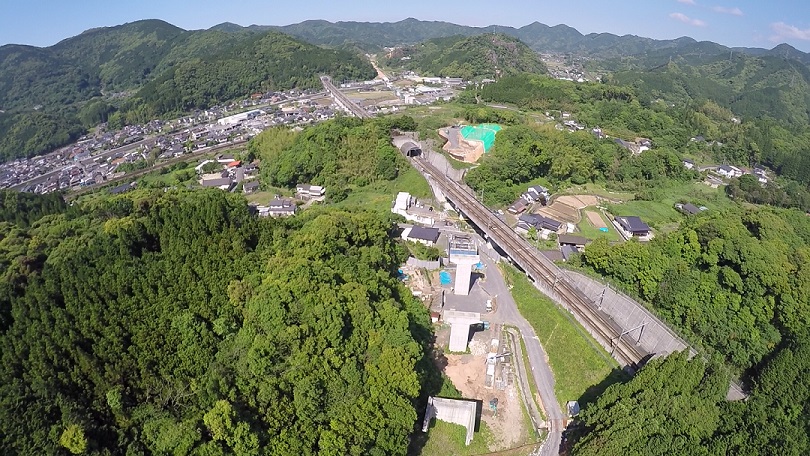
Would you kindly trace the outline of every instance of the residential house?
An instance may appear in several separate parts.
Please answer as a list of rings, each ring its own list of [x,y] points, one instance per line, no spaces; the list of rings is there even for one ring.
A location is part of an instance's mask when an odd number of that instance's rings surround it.
[[[530,186],[527,191],[521,195],[521,198],[525,200],[528,204],[539,203],[545,205],[549,198],[549,194],[548,189],[542,186]]]
[[[434,246],[438,240],[440,233],[437,228],[429,228],[418,226],[412,226],[414,227],[405,228],[401,236],[403,240],[416,242],[428,246]]]
[[[768,179],[766,171],[762,168],[756,166],[753,170],[753,174],[758,180],[761,184],[766,184],[768,183]]]
[[[734,178],[741,177],[743,174],[742,170],[734,166],[728,165],[722,165],[717,169],[717,173],[727,178]]]
[[[249,194],[253,193],[259,189],[260,185],[261,184],[257,181],[252,181],[248,182],[245,182],[243,185],[242,190],[243,188],[243,193],[248,194]]]
[[[233,183],[229,177],[212,177],[210,178],[202,178],[200,184],[205,188],[218,188],[225,191],[229,191]]]
[[[325,188],[321,186],[305,184],[298,184],[296,187],[296,192],[300,197],[307,198],[314,198],[323,197],[325,194]]]
[[[543,239],[547,239],[550,233],[559,233],[563,230],[566,224],[538,214],[524,214],[520,216],[516,229],[517,233],[528,233],[533,228],[535,228]]]
[[[675,208],[683,213],[687,215],[695,215],[707,209],[708,208],[702,207],[698,207],[690,203],[683,204],[679,203],[675,204]]]
[[[525,212],[528,207],[528,205],[523,198],[520,198],[508,207],[507,211],[512,214],[517,215]]]
[[[688,169],[691,170],[695,168],[695,162],[689,159],[684,159],[682,162],[683,166]]]
[[[267,215],[274,217],[282,217],[291,216],[295,214],[297,207],[291,199],[281,198],[275,198],[269,202],[269,204],[267,207]]]
[[[636,155],[640,154],[642,152],[641,147],[637,144],[618,138],[614,139],[615,143],[629,151],[631,154]]]
[[[229,164],[235,161],[235,159],[233,155],[227,154],[222,154],[224,155],[219,155],[217,158],[217,162],[221,163],[222,164]]]
[[[641,240],[648,240],[652,238],[652,231],[650,227],[637,216],[618,216],[614,218],[614,225],[627,240],[633,237],[639,238]]]
[[[562,234],[558,236],[557,241],[561,249],[566,246],[572,247],[579,251],[583,251],[585,247],[590,241],[589,239],[579,236],[572,235],[568,234]]]
[[[434,225],[437,215],[431,208],[426,208],[421,204],[407,192],[399,192],[391,208],[391,212],[397,214],[402,215],[406,220],[427,225]]]
[[[560,249],[560,251],[564,261],[568,261],[571,257],[580,253],[580,252],[576,247],[569,245],[562,245]]]

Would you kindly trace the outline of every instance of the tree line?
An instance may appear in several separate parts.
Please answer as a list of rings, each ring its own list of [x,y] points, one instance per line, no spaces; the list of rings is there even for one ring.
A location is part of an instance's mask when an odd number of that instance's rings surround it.
[[[427,354],[431,336],[430,319],[424,307],[394,278],[406,251],[390,238],[395,227],[387,218],[364,212],[351,213],[315,208],[287,221],[252,218],[243,198],[222,192],[177,190],[164,193],[140,190],[122,196],[97,198],[41,219],[27,228],[24,223],[0,223],[0,271],[4,278],[0,292],[0,358],[0,450],[5,454],[331,454],[336,455],[405,454],[417,416],[416,405],[437,378]]]
[[[252,155],[262,160],[262,179],[269,186],[293,188],[298,184],[306,183],[328,187],[328,195],[333,202],[346,198],[353,187],[362,187],[377,181],[390,181],[397,177],[400,169],[409,166],[406,160],[391,144],[391,130],[412,131],[416,129],[416,121],[405,115],[364,121],[356,118],[341,117],[315,125],[299,133],[294,133],[284,128],[269,129],[250,141],[249,148]]]

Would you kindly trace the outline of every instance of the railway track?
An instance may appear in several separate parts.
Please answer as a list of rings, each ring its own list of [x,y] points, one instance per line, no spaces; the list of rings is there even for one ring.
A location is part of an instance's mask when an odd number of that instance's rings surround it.
[[[619,325],[599,310],[593,302],[553,263],[540,255],[532,245],[516,233],[504,222],[466,191],[431,164],[419,158],[414,158],[411,162],[424,173],[428,174],[467,217],[474,222],[512,258],[527,274],[532,281],[542,280],[558,295],[592,333],[610,346],[612,356],[623,365],[635,367],[650,355],[628,336]]]

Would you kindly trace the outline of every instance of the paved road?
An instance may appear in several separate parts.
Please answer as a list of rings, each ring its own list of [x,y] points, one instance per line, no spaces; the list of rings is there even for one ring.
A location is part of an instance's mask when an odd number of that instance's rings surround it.
[[[545,455],[558,455],[562,436],[564,415],[554,393],[555,380],[548,362],[547,356],[532,326],[521,315],[506,283],[496,264],[487,254],[487,249],[480,249],[482,263],[486,265],[487,270],[486,279],[481,285],[489,295],[496,297],[496,309],[494,313],[488,315],[489,321],[513,325],[518,328],[524,341],[530,367],[542,404],[547,419],[551,424],[549,435],[540,454]]]

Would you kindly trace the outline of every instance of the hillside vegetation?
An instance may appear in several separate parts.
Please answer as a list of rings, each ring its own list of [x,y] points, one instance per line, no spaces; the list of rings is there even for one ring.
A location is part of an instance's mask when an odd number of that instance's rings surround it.
[[[312,210],[288,220],[254,219],[242,197],[218,191],[181,192],[133,192],[126,197],[100,198],[64,213],[42,217],[30,227],[0,221],[0,405],[0,451],[4,454],[157,454],[332,455],[405,454],[417,414],[415,405],[429,379],[426,349],[432,336],[428,313],[393,276],[405,252],[390,239],[394,224],[373,213]]]
[[[700,103],[711,100],[728,109],[741,118],[752,119],[769,117],[784,122],[796,125],[806,125],[810,119],[810,69],[800,62],[775,55],[750,56],[742,53],[731,53],[714,47],[697,46],[669,61],[667,55],[662,54],[647,56],[636,61],[624,59],[621,65],[625,66],[610,77],[608,81],[615,84],[633,87],[641,98],[649,101],[661,99],[668,103]],[[627,71],[627,64],[637,67]]]
[[[390,141],[390,129],[397,128],[406,131],[415,131],[415,123],[411,117],[400,117],[390,117],[365,121],[359,119],[342,117],[313,126],[297,134],[281,128],[267,130],[252,140],[249,146],[251,153],[262,160],[262,179],[267,186],[293,188],[300,182],[326,186],[330,200],[336,202],[345,199],[354,188],[361,188],[380,181],[391,181],[411,167]]]
[[[0,114],[0,160],[44,153],[74,140],[87,128],[106,120],[113,110],[118,109],[121,123],[141,123],[157,117],[177,114],[194,108],[205,107],[259,91],[317,87],[319,73],[328,73],[339,79],[362,79],[374,77],[375,72],[368,62],[356,55],[342,51],[326,50],[298,41],[278,32],[261,32],[185,31],[163,21],[147,20],[114,27],[94,29],[47,48],[12,45],[0,47],[0,109],[7,112]]]
[[[734,113],[716,102],[702,98],[674,104],[658,100],[650,100],[643,89],[613,84],[591,83],[578,84],[537,75],[517,75],[504,78],[479,90],[469,89],[460,98],[473,101],[477,98],[485,102],[510,103],[522,108],[558,113],[562,110],[574,113],[578,121],[590,127],[600,127],[610,136],[631,140],[637,137],[651,138],[655,150],[663,149],[684,153],[709,155],[716,163],[735,163],[745,166],[766,165],[781,175],[797,181],[806,187],[810,184],[810,155],[807,151],[810,129],[807,124],[792,124],[771,119],[743,118],[739,123],[732,120]],[[500,154],[496,138],[494,153],[484,158],[483,165]],[[705,142],[690,141],[697,136],[705,137]],[[626,165],[616,162],[612,169],[616,170]],[[806,197],[797,194],[794,201],[804,201]],[[789,205],[810,209],[802,204],[797,203]]]
[[[546,68],[538,54],[517,39],[503,34],[485,34],[471,37],[458,36],[447,38],[438,38],[411,46],[397,49],[387,59],[386,64],[391,67],[401,67],[427,75],[449,77],[460,77],[466,80],[478,78],[486,78],[526,72],[531,73],[546,73]]]

